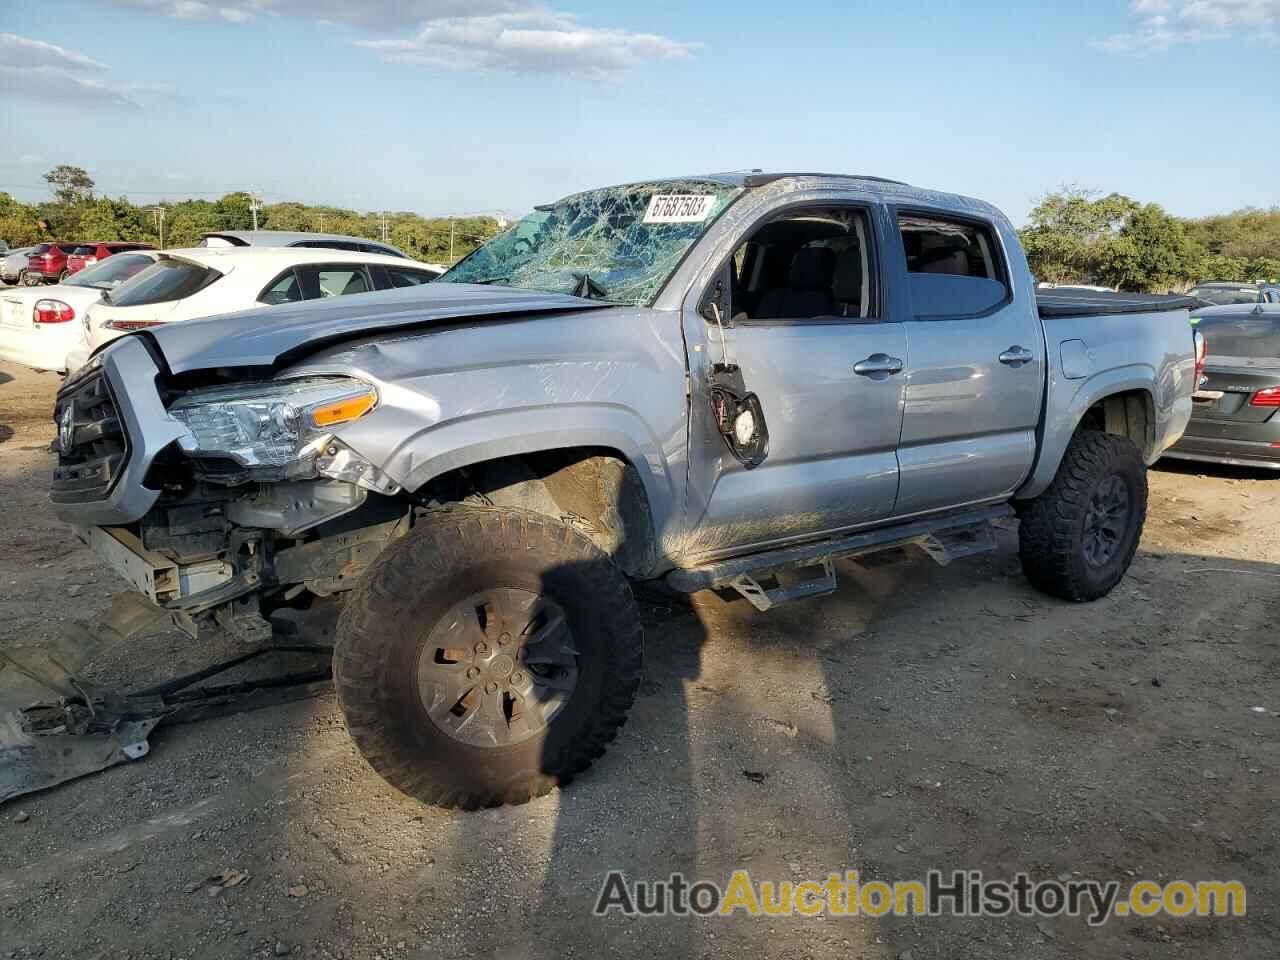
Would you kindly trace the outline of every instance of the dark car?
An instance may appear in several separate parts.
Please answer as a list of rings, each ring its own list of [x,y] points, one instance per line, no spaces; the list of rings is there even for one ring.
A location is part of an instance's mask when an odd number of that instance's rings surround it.
[[[46,282],[58,282],[66,275],[68,258],[80,244],[62,242],[40,243],[29,256],[24,281],[26,285],[34,286]]]
[[[1199,299],[1207,306],[1250,305],[1260,303],[1280,303],[1280,284],[1265,282],[1206,281],[1198,284],[1189,291],[1188,296]]]
[[[155,249],[150,244],[134,242],[116,241],[90,243],[78,245],[68,257],[65,270],[67,275],[71,275],[86,267],[90,266],[117,253],[128,251]]]
[[[1280,469],[1280,302],[1243,304],[1204,308],[1193,312],[1193,321],[1208,343],[1205,368],[1193,400],[1193,414],[1184,436],[1164,455],[1175,458]]]

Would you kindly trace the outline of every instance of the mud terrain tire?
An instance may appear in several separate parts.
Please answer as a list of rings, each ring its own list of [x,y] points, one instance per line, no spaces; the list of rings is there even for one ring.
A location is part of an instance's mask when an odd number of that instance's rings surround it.
[[[1125,574],[1134,556],[1144,525],[1148,496],[1146,467],[1136,446],[1126,438],[1091,430],[1077,430],[1049,487],[1022,509],[1019,537],[1021,567],[1030,582],[1042,592],[1070,601],[1090,601],[1105,596]]]
[[[642,634],[639,616],[628,582],[609,557],[573,528],[530,512],[492,508],[454,507],[433,511],[376,559],[347,604],[338,625],[334,669],[338,697],[352,738],[370,766],[392,785],[427,804],[468,809],[526,802],[568,782],[601,755],[626,718],[641,676]],[[535,680],[560,687],[532,686]]]

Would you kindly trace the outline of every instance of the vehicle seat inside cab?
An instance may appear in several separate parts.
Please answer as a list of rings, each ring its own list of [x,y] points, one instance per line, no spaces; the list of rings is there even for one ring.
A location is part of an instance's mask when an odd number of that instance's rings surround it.
[[[766,291],[753,315],[760,318],[800,319],[834,314],[836,305],[832,285],[837,263],[836,252],[826,247],[805,247],[796,252],[791,262],[787,286]]]

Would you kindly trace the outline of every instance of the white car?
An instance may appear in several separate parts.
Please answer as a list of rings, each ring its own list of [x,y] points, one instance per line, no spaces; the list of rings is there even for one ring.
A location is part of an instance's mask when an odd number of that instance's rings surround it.
[[[100,346],[131,331],[173,322],[206,317],[258,307],[417,285],[434,280],[439,272],[423,264],[397,257],[327,249],[247,247],[220,247],[161,252],[156,262],[92,306],[84,317],[84,345],[67,356],[67,370],[77,370]]]
[[[78,272],[62,283],[43,287],[21,287],[0,292],[0,359],[24,365],[38,370],[65,371],[67,354],[82,347],[84,342],[83,321],[90,305],[98,301],[103,292],[116,289],[140,272],[154,264],[161,253],[149,250],[123,252]]]

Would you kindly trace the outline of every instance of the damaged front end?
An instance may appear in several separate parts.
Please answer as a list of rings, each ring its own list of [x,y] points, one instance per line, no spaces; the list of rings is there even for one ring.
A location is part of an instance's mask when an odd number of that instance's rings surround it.
[[[60,391],[57,408],[59,462],[50,493],[55,512],[73,525],[101,558],[193,637],[210,621],[247,642],[264,642],[272,636],[264,605],[288,603],[307,593],[323,597],[348,588],[365,565],[412,522],[411,506],[396,483],[340,440],[339,428],[372,413],[379,401],[376,387],[354,377],[318,376],[201,386],[175,394],[162,384],[160,367],[141,338],[125,338]]]

